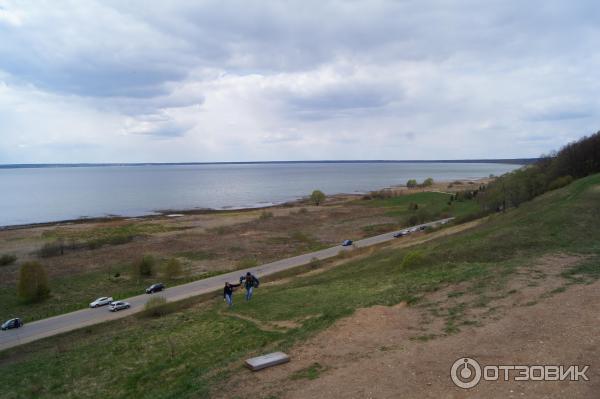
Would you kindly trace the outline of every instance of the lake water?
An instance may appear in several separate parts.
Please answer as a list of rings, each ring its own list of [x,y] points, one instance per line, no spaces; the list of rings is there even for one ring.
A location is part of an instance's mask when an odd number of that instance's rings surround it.
[[[232,164],[62,167],[0,169],[0,226],[45,222],[112,215],[139,216],[151,214],[161,210],[178,210],[202,208],[222,209],[265,206],[296,199],[307,195],[317,188],[328,194],[364,192],[401,184],[412,178],[421,181],[428,177],[438,180],[473,179],[502,174],[519,167],[519,165],[484,163],[285,163],[281,164]]]

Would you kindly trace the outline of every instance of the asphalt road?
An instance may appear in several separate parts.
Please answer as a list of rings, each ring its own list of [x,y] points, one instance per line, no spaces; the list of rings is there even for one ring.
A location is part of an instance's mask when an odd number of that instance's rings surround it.
[[[106,307],[91,309],[89,308],[29,323],[20,328],[0,332],[0,350],[5,349],[36,340],[91,325],[128,316],[142,310],[146,302],[152,295],[143,294],[123,300],[132,304],[130,309],[113,312],[108,311]],[[239,277],[249,271],[259,278],[289,269],[307,264],[314,258],[322,260],[337,256],[341,250],[348,250],[352,247],[338,246],[277,261],[248,269],[239,270],[189,283],[167,288],[159,294],[152,294],[164,296],[168,301],[175,301],[221,290],[227,281],[235,283],[239,281]],[[356,247],[365,247],[393,240],[394,231],[353,242]],[[431,226],[450,221],[453,218],[447,218],[416,226]],[[95,299],[93,292],[90,297],[90,302]],[[110,293],[96,293],[96,295],[110,295]]]

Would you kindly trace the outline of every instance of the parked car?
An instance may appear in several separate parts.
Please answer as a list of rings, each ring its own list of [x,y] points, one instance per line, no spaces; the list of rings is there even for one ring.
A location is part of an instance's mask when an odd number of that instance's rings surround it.
[[[6,330],[10,329],[19,328],[23,326],[23,322],[18,318],[15,318],[8,320],[1,325],[1,330]]]
[[[393,234],[394,239],[395,238],[398,238],[403,237],[409,234],[407,230],[403,230],[398,232],[397,232]]]
[[[424,226],[420,226],[419,229],[419,230],[423,231],[424,229],[425,231],[428,226],[422,225]]]
[[[129,309],[130,308],[130,304],[128,302],[118,301],[113,301],[115,302],[111,302],[108,307],[109,311],[114,312],[125,309]]]
[[[112,301],[113,303],[113,298],[111,297],[100,297],[89,304],[90,308],[94,308],[102,306],[109,305]]]
[[[342,246],[351,246],[353,243],[353,241],[351,240],[344,240],[342,244]]]
[[[147,294],[151,294],[157,292],[159,292],[165,289],[165,285],[162,283],[156,283],[147,288],[145,291]]]

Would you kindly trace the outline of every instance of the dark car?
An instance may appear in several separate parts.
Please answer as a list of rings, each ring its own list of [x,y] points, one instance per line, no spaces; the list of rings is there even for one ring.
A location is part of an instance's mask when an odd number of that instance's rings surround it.
[[[395,238],[398,238],[403,237],[409,234],[408,231],[404,230],[398,232],[393,234],[394,239]]]
[[[351,240],[344,240],[342,244],[342,246],[351,246],[353,243],[353,241]]]
[[[419,227],[419,230],[423,231],[427,229],[428,226],[424,225],[423,225]]]
[[[15,319],[11,319],[3,323],[0,328],[2,329],[0,330],[5,330],[17,328],[23,326],[23,322],[18,318],[13,318]]]
[[[162,283],[156,283],[147,288],[145,291],[147,294],[151,294],[157,292],[159,292],[165,289],[165,285]]]

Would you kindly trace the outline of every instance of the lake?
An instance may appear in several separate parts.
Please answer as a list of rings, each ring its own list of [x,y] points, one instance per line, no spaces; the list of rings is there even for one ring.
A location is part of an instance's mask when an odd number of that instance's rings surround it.
[[[428,177],[438,181],[451,181],[457,179],[473,179],[506,173],[521,166],[495,163],[362,163],[328,163],[207,164],[193,165],[154,165],[78,167],[9,168],[0,169],[0,226],[58,221],[86,217],[99,217],[111,215],[138,216],[153,214],[161,210],[181,210],[206,208],[219,209],[257,207],[281,203],[307,196],[316,188],[328,194],[359,193],[402,184],[413,178],[421,181]]]

